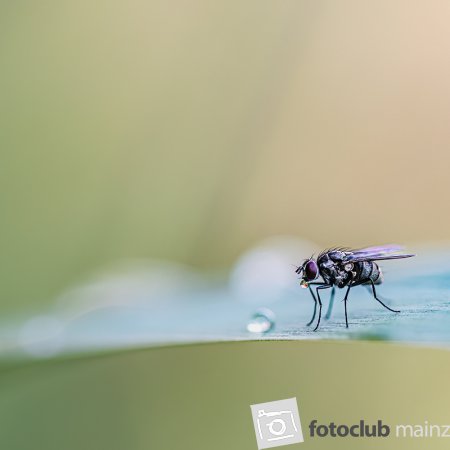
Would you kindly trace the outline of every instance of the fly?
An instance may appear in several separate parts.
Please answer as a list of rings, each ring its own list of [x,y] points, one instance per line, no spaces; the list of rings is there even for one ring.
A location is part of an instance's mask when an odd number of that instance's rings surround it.
[[[344,299],[345,317],[346,325],[348,329],[347,303],[350,290],[354,287],[364,285],[371,289],[374,297],[382,306],[395,313],[401,312],[388,307],[377,295],[375,285],[381,284],[383,280],[382,272],[376,261],[408,258],[416,255],[399,253],[403,247],[396,245],[385,245],[359,249],[337,248],[328,249],[319,254],[316,260],[312,257],[306,260],[296,269],[296,273],[302,277],[300,283],[303,288],[308,288],[314,300],[314,311],[311,319],[307,326],[312,324],[316,316],[318,306],[318,319],[314,331],[318,329],[321,320],[322,310],[322,303],[319,291],[331,288],[330,303],[325,318],[330,318],[336,288],[347,288]],[[310,285],[316,285],[316,296]],[[314,281],[321,277],[324,281]]]

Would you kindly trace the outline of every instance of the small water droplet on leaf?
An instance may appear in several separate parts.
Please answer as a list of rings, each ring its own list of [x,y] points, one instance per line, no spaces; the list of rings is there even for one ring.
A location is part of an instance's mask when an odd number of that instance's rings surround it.
[[[247,325],[247,330],[252,333],[266,333],[270,331],[275,325],[275,314],[270,309],[266,308],[259,308],[253,315]]]

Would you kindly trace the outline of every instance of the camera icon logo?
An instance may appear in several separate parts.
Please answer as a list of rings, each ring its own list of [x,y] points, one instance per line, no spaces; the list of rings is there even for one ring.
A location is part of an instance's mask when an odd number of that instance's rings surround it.
[[[295,398],[259,404],[251,405],[251,408],[258,448],[259,450],[303,442],[303,436],[296,398]]]

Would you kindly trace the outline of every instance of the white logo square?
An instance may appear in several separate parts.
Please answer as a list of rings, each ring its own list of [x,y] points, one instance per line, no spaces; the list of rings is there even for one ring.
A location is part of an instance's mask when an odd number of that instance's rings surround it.
[[[252,405],[251,408],[258,448],[259,450],[298,443],[304,442],[299,413],[296,398],[282,400]]]

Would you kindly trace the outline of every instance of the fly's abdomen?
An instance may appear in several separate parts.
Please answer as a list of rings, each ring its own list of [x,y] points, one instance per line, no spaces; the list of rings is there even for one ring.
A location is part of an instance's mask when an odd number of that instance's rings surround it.
[[[375,284],[381,284],[383,281],[383,275],[381,270],[377,264],[376,263],[372,263],[373,265],[373,270],[371,275],[371,279],[374,283]]]
[[[383,279],[381,270],[377,264],[371,261],[364,261],[358,263],[359,267],[358,276],[359,281],[362,282],[371,280],[375,284],[380,284]]]

